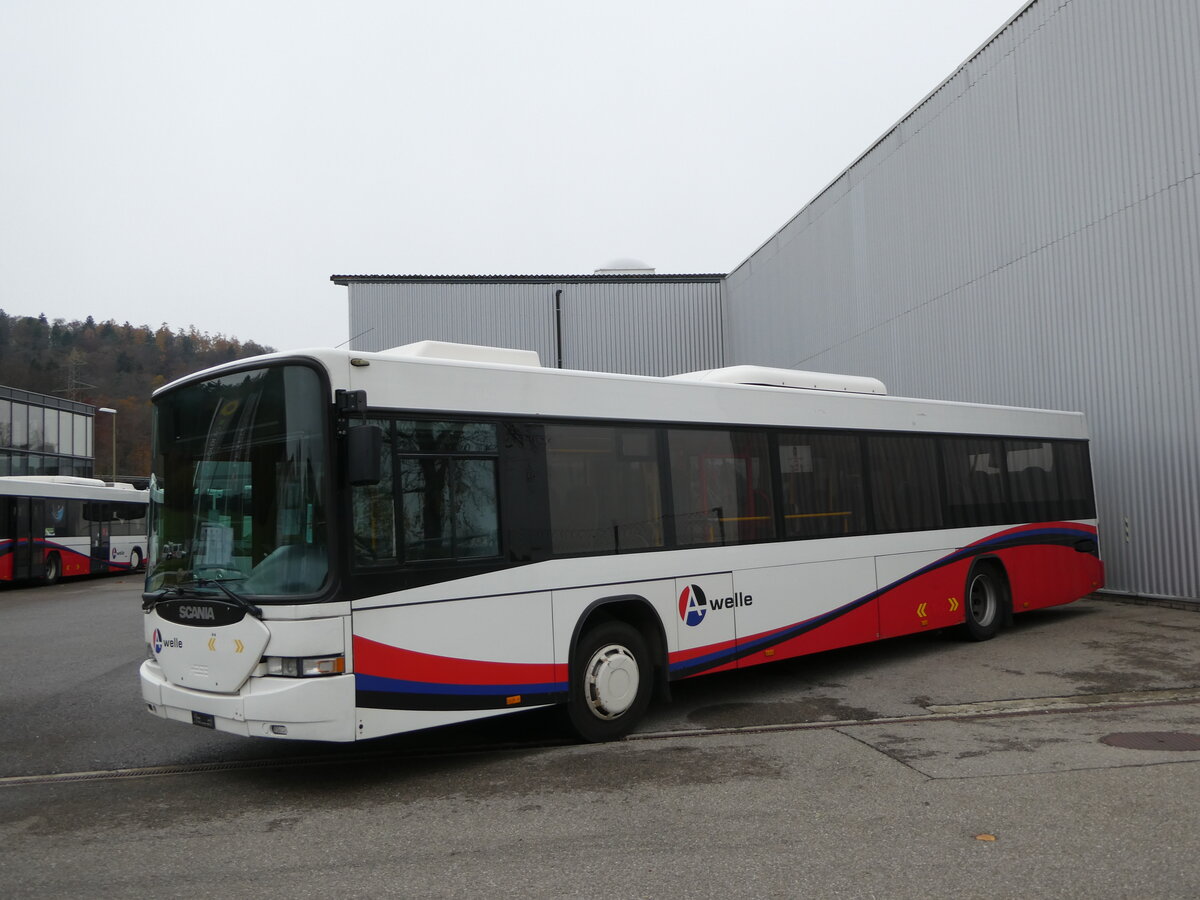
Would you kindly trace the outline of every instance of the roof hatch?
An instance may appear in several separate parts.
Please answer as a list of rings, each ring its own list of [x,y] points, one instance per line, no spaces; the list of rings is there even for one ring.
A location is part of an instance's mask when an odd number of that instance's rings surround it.
[[[882,381],[871,377],[809,372],[791,369],[775,368],[747,365],[729,367],[685,373],[669,377],[674,380],[779,387],[855,393],[886,395],[888,391]]]
[[[540,367],[540,359],[537,351],[504,348],[429,340],[425,340],[382,351],[381,355],[406,358],[423,358],[535,367]]]

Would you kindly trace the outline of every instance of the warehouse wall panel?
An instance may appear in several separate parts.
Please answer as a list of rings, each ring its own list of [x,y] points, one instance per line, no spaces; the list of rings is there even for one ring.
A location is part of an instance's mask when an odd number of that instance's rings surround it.
[[[1189,0],[1036,0],[727,278],[723,320],[726,364],[749,362],[878,376],[896,393],[948,399],[1084,410],[1092,427],[1102,541],[1111,590],[1197,601],[1200,597],[1200,321],[1200,7]]]

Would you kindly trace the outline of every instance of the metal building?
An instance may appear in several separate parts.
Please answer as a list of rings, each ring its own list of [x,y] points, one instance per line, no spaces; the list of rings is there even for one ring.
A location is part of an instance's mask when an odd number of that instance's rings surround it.
[[[357,349],[380,349],[427,338],[537,349],[545,364],[657,375],[746,362],[879,377],[898,395],[1083,410],[1089,417],[1109,590],[1200,602],[1200,80],[1200,5],[1191,0],[1033,0],[729,276],[601,275],[478,278],[333,276],[350,291],[350,325]]]
[[[1195,601],[1200,597],[1200,110],[1200,6],[1192,0],[1034,0],[727,278],[725,302],[725,363],[751,362],[877,376],[899,395],[1084,410],[1089,415],[1109,590]]]
[[[719,366],[721,356],[721,275],[596,274],[555,276],[332,276],[332,282],[349,287],[351,348],[366,351],[380,350],[425,339],[484,344],[537,351],[544,365],[646,375],[665,375]]]

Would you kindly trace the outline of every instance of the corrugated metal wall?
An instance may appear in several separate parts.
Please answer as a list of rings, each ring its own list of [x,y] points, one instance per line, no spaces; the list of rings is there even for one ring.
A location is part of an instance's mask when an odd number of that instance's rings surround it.
[[[697,283],[677,282],[576,283],[562,286],[564,367],[660,376],[721,366],[721,281],[715,280]]]
[[[1085,410],[1092,426],[1103,545],[1112,591],[1195,600],[1200,597],[1200,237],[1200,5],[1191,0],[1037,0],[727,278],[725,320],[727,364],[750,362],[879,376],[896,394]]]
[[[544,286],[512,283],[484,283],[433,281],[406,281],[393,283],[350,282],[349,290],[351,348],[356,350],[377,351],[421,340],[437,340],[525,349],[538,352],[544,365],[553,363],[555,342],[552,290],[548,302]]]
[[[482,278],[382,277],[372,280],[335,276],[334,280],[348,285],[352,348],[359,350],[380,350],[426,338],[537,350],[544,366],[554,366],[557,360],[556,299],[560,309],[563,367],[632,374],[665,375],[721,365],[721,276],[622,278],[618,276],[538,279],[528,276]]]

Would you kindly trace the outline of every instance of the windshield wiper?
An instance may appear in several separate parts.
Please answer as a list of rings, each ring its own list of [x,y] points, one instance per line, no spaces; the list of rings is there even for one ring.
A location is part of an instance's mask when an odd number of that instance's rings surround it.
[[[180,582],[156,591],[143,593],[142,598],[142,607],[144,611],[150,611],[162,600],[192,596],[198,596],[194,590],[190,592],[186,589],[190,587],[201,588],[211,586],[217,588],[237,605],[261,620],[263,616],[262,609],[246,598],[236,593],[219,580],[202,578],[197,578],[184,582]]]
[[[214,586],[241,607],[257,618],[262,619],[263,615],[262,609],[243,596],[236,593],[220,580],[197,578],[194,583],[198,587]]]
[[[144,592],[142,595],[142,607],[144,611],[151,611],[159,601],[173,597],[180,597],[185,596],[183,589],[176,584],[175,586],[166,587],[150,592]]]

